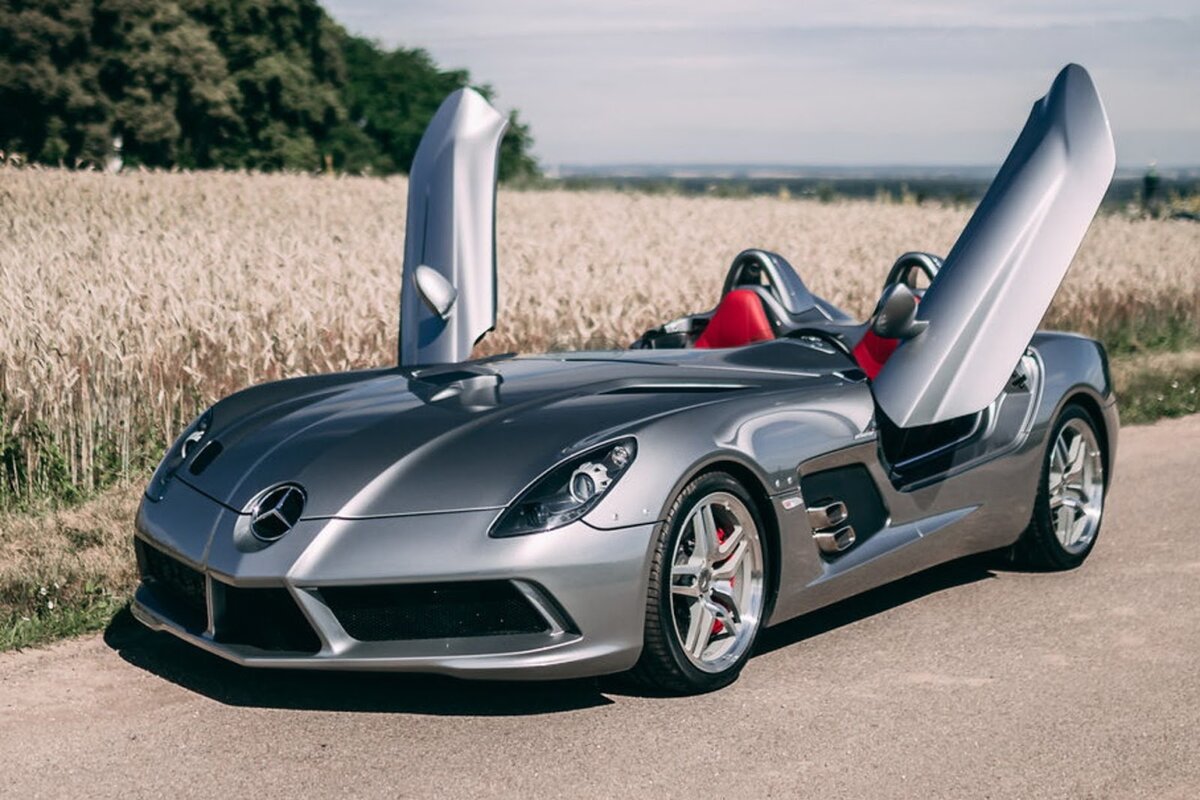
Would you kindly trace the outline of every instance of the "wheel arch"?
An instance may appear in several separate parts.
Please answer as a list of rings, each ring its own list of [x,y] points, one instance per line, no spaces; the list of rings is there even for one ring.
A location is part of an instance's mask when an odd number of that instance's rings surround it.
[[[1030,343],[1043,362],[1046,379],[1041,409],[1038,414],[1039,423],[1047,426],[1045,435],[1066,406],[1073,403],[1083,408],[1094,423],[1097,435],[1103,445],[1106,486],[1111,483],[1118,444],[1119,420],[1107,354],[1102,343],[1092,338],[1077,334],[1041,330]]]
[[[682,485],[686,485],[706,474],[722,472],[731,476],[747,491],[764,526],[763,541],[767,548],[769,569],[766,576],[768,583],[762,618],[765,622],[773,611],[778,593],[781,561],[781,539],[778,519],[768,489],[759,476],[753,469],[737,460],[725,457],[709,462],[692,472],[683,480]]]
[[[1096,428],[1097,436],[1102,445],[1101,450],[1103,461],[1105,488],[1109,486],[1111,471],[1111,437],[1103,406],[1094,394],[1085,388],[1080,387],[1067,393],[1055,412],[1053,419],[1057,420],[1065,408],[1071,405],[1079,406],[1088,414]]]

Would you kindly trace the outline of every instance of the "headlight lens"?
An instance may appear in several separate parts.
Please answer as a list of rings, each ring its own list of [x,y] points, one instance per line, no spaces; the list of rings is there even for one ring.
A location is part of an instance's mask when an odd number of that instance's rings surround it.
[[[578,520],[591,510],[627,470],[636,455],[636,441],[631,437],[597,448],[563,463],[546,474],[520,496],[497,520],[490,532],[491,537],[510,537],[552,530]]]
[[[180,435],[167,451],[151,479],[146,491],[147,498],[153,501],[160,500],[165,490],[177,471],[188,458],[196,453],[206,437],[212,422],[213,414],[210,408],[194,420]]]

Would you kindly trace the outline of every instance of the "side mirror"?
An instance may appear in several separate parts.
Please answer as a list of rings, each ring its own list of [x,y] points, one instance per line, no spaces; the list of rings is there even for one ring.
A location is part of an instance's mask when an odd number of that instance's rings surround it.
[[[446,320],[457,299],[458,292],[454,287],[441,273],[426,265],[419,265],[415,271],[414,281],[421,298],[429,309],[441,319]]]
[[[908,286],[902,282],[892,284],[885,289],[877,306],[875,315],[871,323],[871,330],[881,338],[906,340],[913,338],[925,330],[928,325],[928,321],[916,319],[917,307],[917,299]]]

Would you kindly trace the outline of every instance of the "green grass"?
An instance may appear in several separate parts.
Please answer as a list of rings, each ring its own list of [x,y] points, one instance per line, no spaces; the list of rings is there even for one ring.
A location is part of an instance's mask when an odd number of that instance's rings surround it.
[[[0,514],[0,651],[34,645],[103,628],[127,601],[137,581],[134,552],[131,543],[132,524],[140,496],[139,483],[126,482],[71,507],[46,508]]]
[[[1200,327],[1194,317],[1181,312],[1177,314],[1163,313],[1161,309],[1137,310],[1127,310],[1121,317],[1098,322],[1095,330],[1087,334],[1100,339],[1111,356],[1137,355],[1142,358],[1148,354],[1177,353],[1200,347]]]
[[[1161,418],[1181,416],[1200,412],[1200,351],[1180,353],[1165,353],[1124,356],[1113,359],[1112,369],[1118,400],[1122,424],[1148,423]]]
[[[115,443],[99,431],[96,437],[96,448],[88,454],[89,472],[86,476],[72,475],[68,454],[43,423],[22,426],[7,415],[5,397],[0,393],[0,513],[13,512],[29,513],[79,505],[114,485],[149,473],[162,457],[164,434],[143,426],[131,440],[130,452],[121,453]]]
[[[128,604],[128,599],[103,592],[80,600],[64,602],[31,614],[13,614],[0,621],[0,652],[35,646],[104,629],[116,614]]]

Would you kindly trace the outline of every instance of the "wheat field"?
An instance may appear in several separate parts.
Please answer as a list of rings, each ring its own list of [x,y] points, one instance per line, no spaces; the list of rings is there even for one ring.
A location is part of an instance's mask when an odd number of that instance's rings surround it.
[[[144,467],[199,407],[243,386],[279,377],[393,363],[395,356],[406,193],[404,179],[334,178],[294,175],[131,173],[123,175],[0,167],[0,503],[46,495],[68,497]],[[866,314],[894,257],[909,249],[946,252],[970,214],[969,208],[865,201],[688,198],[607,192],[501,191],[498,204],[500,311],[497,329],[480,345],[480,353],[625,346],[645,329],[678,315],[714,305],[728,261],[745,246],[765,247],[787,256],[814,290],[856,314]],[[1107,215],[1097,218],[1046,321],[1049,326],[1086,332],[1126,350],[1194,340],[1200,328],[1200,224]]]

